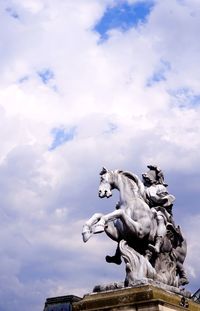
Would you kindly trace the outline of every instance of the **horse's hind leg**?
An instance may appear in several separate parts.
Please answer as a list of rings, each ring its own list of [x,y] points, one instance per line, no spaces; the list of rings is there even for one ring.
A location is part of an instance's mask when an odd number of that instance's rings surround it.
[[[92,226],[96,224],[101,218],[104,215],[101,213],[96,213],[87,221],[86,222],[83,227],[82,233],[83,241],[86,242],[88,241],[91,236],[93,232],[92,230]]]
[[[113,240],[117,242],[118,242],[115,254],[112,256],[107,255],[105,258],[108,263],[116,263],[114,264],[120,265],[122,261],[121,258],[121,253],[119,247],[119,243],[122,238],[120,232],[122,228],[119,228],[123,225],[119,223],[121,221],[117,220],[114,220],[116,221],[108,222],[108,223],[105,227],[105,231],[108,236]]]
[[[119,242],[121,239],[121,233],[119,233],[123,230],[120,227],[123,225],[119,223],[119,220],[115,220],[115,221],[108,222],[104,229],[106,234],[113,240],[117,242]]]

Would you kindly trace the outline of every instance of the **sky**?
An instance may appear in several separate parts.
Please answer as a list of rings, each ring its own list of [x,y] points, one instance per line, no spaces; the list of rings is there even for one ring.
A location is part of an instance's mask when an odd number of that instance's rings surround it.
[[[1,0],[0,5],[0,186],[0,311],[22,310],[38,311],[43,309],[46,298],[71,294],[81,296],[92,291],[94,285],[124,280],[125,274],[124,265],[118,266],[106,263],[105,256],[113,254],[116,246],[105,234],[95,235],[84,245],[81,235],[82,225],[96,212],[107,213],[114,210],[119,194],[116,190],[108,201],[98,199],[99,172],[103,168],[129,170],[141,177],[148,164],[155,164],[163,169],[169,192],[177,197],[173,209],[175,222],[181,226],[188,243],[188,252],[185,265],[190,283],[187,287],[193,294],[200,286],[200,245],[199,241],[200,229],[199,191],[200,171],[199,165],[200,151],[200,39],[200,11],[199,0],[59,0]]]

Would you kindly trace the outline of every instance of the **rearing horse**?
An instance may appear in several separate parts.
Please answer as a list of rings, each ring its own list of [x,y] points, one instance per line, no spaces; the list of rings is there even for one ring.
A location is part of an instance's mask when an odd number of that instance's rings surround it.
[[[94,232],[96,234],[105,231],[110,238],[118,242],[123,239],[127,241],[141,240],[145,238],[149,241],[152,241],[155,234],[157,225],[154,213],[151,210],[146,202],[145,188],[140,179],[135,174],[118,170],[113,171],[103,168],[100,173],[101,179],[99,189],[99,197],[102,198],[106,197],[109,198],[112,194],[112,190],[115,189],[119,190],[120,194],[120,199],[116,210],[106,215],[100,213],[96,213],[87,221],[83,227],[83,241],[86,242]]]
[[[113,171],[103,168],[100,173],[101,179],[99,189],[99,198],[111,197],[113,189],[117,189],[120,193],[120,199],[115,211],[105,215],[101,213],[95,213],[85,224],[82,231],[83,241],[87,242],[91,235],[104,232],[112,239],[118,243],[118,252],[125,256],[125,261],[127,261],[130,253],[133,258],[139,258],[138,265],[138,272],[142,262],[142,267],[146,271],[144,275],[148,278],[148,273],[155,279],[159,280],[169,285],[178,286],[183,285],[188,283],[183,264],[186,254],[186,241],[182,236],[182,242],[176,241],[176,234],[171,231],[172,237],[165,235],[163,238],[163,243],[161,251],[157,256],[153,266],[147,261],[152,258],[148,256],[149,246],[153,243],[158,230],[157,216],[147,204],[146,193],[144,185],[137,175],[125,171],[117,170]],[[131,261],[126,263],[127,278],[130,280],[133,275],[134,271],[130,269]],[[106,260],[109,262],[122,263],[118,258],[116,261],[117,253],[114,257],[107,256]],[[127,243],[126,252],[126,255],[123,250]],[[129,247],[134,251],[130,251]],[[115,256],[115,261],[112,260]]]

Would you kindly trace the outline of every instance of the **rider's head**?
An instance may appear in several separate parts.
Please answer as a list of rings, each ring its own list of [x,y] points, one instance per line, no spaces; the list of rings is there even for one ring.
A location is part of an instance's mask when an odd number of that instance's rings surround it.
[[[146,173],[143,173],[142,175],[144,184],[147,186],[154,184],[158,183],[157,182],[156,177],[156,172],[152,170],[150,170]]]
[[[142,174],[144,184],[147,186],[149,186],[153,184],[164,184],[162,185],[166,186],[168,185],[164,183],[164,175],[161,169],[154,165],[148,165],[149,171],[146,173]]]

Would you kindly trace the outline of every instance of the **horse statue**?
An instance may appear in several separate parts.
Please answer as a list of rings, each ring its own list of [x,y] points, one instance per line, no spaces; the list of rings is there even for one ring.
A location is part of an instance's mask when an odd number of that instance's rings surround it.
[[[117,189],[120,194],[119,202],[116,206],[116,210],[105,215],[101,213],[95,213],[85,224],[82,231],[83,241],[87,242],[92,235],[104,232],[113,240],[118,243],[115,256],[106,256],[106,261],[120,264],[122,256],[126,265],[126,273],[125,286],[131,285],[136,279],[149,278],[162,282],[169,285],[178,287],[181,285],[188,283],[183,266],[183,264],[186,254],[186,242],[184,238],[178,240],[173,230],[167,229],[165,223],[165,234],[162,240],[161,246],[158,253],[153,252],[156,236],[158,229],[158,222],[155,211],[150,208],[146,193],[145,186],[138,176],[130,172],[119,170],[110,170],[103,168],[100,175],[99,198],[108,198],[112,196],[112,190]]]

